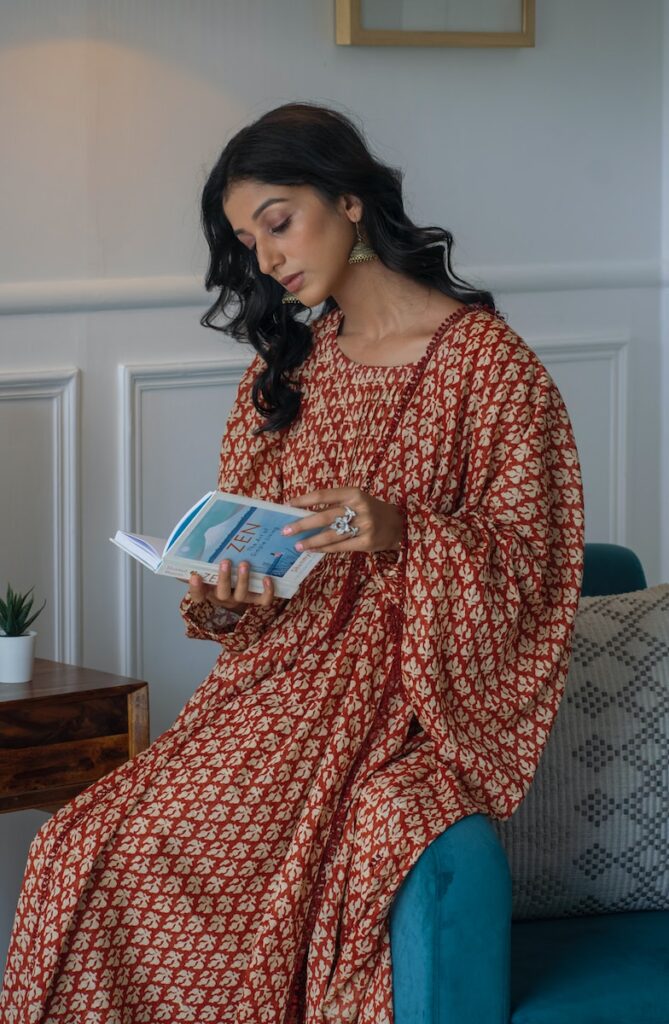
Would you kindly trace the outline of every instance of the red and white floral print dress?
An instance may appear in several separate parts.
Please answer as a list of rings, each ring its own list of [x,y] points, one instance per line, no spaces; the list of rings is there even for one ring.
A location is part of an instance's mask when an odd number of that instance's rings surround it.
[[[299,419],[281,433],[252,435],[260,421],[249,396],[259,356],[244,375],[222,444],[219,487],[282,502],[317,488],[358,486],[405,509],[406,532],[400,553],[326,555],[291,600],[247,608],[241,618],[183,599],[188,634],[221,640],[217,663],[170,728],[141,754],[76,797],[41,828],[31,848],[0,998],[1,1024],[134,1024],[163,1021],[226,1024],[391,1024],[392,1002],[388,909],[402,881],[427,845],[460,817],[479,811],[499,819],[512,815],[529,787],[563,692],[583,569],[583,496],[578,456],[569,418],[555,383],[536,355],[503,320],[484,307],[461,308],[441,326],[420,363],[394,367],[366,367],[347,358],[336,340],[343,313],[336,308],[313,323],[314,349],[298,373],[304,395]]]

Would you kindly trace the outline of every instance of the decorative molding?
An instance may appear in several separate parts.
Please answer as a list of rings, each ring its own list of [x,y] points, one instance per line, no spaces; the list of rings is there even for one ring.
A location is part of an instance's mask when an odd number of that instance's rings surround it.
[[[663,259],[660,264],[660,283],[666,286],[669,282],[669,259]]]
[[[551,292],[656,287],[668,286],[669,282],[669,267],[660,262],[652,260],[632,261],[593,261],[580,263],[515,265],[505,266],[495,265],[467,268],[461,276],[468,281],[482,280],[491,290],[507,294],[520,293]]]
[[[543,363],[600,361],[608,364],[609,391],[611,415],[609,426],[609,435],[611,442],[609,469],[609,536],[612,542],[627,546],[627,517],[626,506],[628,494],[627,481],[628,393],[628,354],[631,337],[628,333],[611,334],[605,333],[551,338],[534,337],[525,339],[527,343],[540,357]]]
[[[54,602],[55,612],[54,659],[79,665],[81,656],[81,593],[80,498],[79,399],[79,370],[75,368],[60,369],[5,373],[0,376],[0,401],[33,400],[50,400],[52,404],[53,427],[52,444],[54,502],[52,529],[54,561]]]
[[[203,310],[213,303],[213,294],[206,291],[199,277],[183,275],[176,276],[53,280],[20,282],[0,284],[0,315],[12,315],[50,313],[72,313],[141,308],[198,307]],[[638,260],[634,261],[594,261],[578,263],[514,265],[506,266],[496,265],[456,268],[458,274],[467,280],[506,294],[523,293],[654,287],[669,285],[669,265],[668,261]]]
[[[159,308],[212,305],[213,297],[206,292],[198,277],[178,276],[83,279],[7,283],[0,285],[0,314],[70,313],[141,308]]]
[[[121,503],[120,516],[123,530],[139,532],[143,530],[142,514],[141,469],[143,396],[148,391],[176,389],[186,387],[218,387],[231,384],[237,386],[249,362],[236,358],[223,361],[168,364],[120,365],[120,399],[119,420],[121,428],[120,440],[122,456],[120,496]],[[122,671],[125,675],[139,678],[143,677],[143,659],[140,639],[143,627],[143,581],[141,569],[128,555],[121,560],[121,655]]]

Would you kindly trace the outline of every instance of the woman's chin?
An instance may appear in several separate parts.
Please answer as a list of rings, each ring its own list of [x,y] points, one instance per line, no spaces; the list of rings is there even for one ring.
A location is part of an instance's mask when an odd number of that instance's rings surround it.
[[[300,290],[297,296],[302,304],[312,309],[318,307],[328,299],[330,294],[329,292],[322,293],[312,288],[305,288]]]

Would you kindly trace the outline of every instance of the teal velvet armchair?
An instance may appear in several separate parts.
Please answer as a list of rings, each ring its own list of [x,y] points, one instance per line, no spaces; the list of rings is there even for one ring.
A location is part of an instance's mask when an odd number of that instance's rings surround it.
[[[456,823],[426,849],[404,881],[391,908],[390,918],[395,1024],[669,1024],[669,910],[600,914],[589,916],[512,921],[512,883],[507,856],[489,819],[475,814]],[[616,544],[586,544],[582,595],[618,594],[647,588],[643,569],[635,553]]]

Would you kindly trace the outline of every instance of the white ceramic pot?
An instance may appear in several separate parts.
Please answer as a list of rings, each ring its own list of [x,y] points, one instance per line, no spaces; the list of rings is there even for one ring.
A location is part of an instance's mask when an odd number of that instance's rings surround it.
[[[29,682],[32,678],[36,635],[36,631],[30,630],[25,634],[18,637],[8,637],[0,630],[0,683],[18,683]]]

